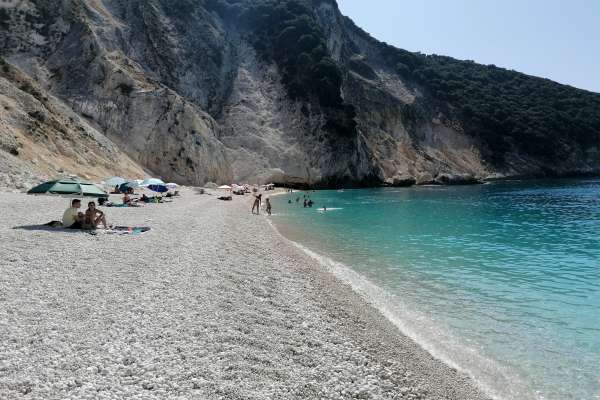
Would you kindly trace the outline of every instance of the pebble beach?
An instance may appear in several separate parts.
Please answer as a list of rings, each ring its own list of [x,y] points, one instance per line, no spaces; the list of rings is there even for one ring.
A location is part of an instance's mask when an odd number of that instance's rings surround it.
[[[29,196],[19,193],[0,193],[0,399],[398,399],[487,399],[468,377],[439,361],[406,336],[348,285],[341,282],[316,260],[279,234],[264,215],[251,215],[252,196],[235,196],[232,202],[218,202],[216,193],[202,194],[193,189],[186,189],[172,203],[147,205],[139,208],[104,208],[110,224],[152,227],[151,231],[142,235],[96,234],[47,229],[36,225],[60,219],[69,199],[46,196]]]

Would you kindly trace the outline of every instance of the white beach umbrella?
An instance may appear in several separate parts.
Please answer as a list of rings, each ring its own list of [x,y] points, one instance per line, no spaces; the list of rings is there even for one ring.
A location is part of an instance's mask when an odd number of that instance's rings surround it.
[[[175,183],[166,183],[166,187],[171,190],[175,189],[179,187],[179,185]]]
[[[218,189],[225,190],[231,190],[232,188],[231,186],[225,185],[221,185],[223,186],[219,186]]]
[[[116,176],[109,178],[104,181],[104,185],[108,187],[114,187],[121,184],[126,183],[126,180],[124,178]]]
[[[144,186],[146,187],[152,185],[163,185],[164,187],[165,183],[160,179],[156,178],[146,178],[140,185],[140,186]]]

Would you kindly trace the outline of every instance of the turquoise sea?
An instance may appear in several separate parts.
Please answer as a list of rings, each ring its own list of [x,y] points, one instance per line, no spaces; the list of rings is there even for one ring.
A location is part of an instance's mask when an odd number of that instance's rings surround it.
[[[273,197],[274,223],[284,235],[319,258],[343,279],[350,282],[403,331],[437,357],[469,374],[486,390],[498,398],[515,399],[600,399],[600,180],[558,180],[491,183],[480,186],[392,188],[334,191],[300,192]],[[305,194],[315,202],[314,208],[304,208],[301,203]],[[328,212],[318,211],[326,205]]]

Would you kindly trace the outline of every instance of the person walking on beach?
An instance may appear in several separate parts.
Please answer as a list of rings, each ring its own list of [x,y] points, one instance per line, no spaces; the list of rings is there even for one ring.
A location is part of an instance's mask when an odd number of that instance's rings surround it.
[[[271,215],[271,213],[272,209],[270,200],[267,196],[266,201],[266,211],[269,216]]]
[[[252,209],[252,214],[254,214],[254,210],[256,207],[256,214],[259,215],[260,213],[260,208],[261,204],[262,194],[259,194],[255,196],[255,200]]]

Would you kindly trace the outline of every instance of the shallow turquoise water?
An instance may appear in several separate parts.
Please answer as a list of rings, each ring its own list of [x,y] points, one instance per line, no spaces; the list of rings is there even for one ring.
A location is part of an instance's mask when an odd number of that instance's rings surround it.
[[[301,203],[287,204],[299,194],[274,197],[274,222],[286,236],[310,250],[345,264],[390,294],[385,300],[410,334],[438,356],[464,369],[490,390],[506,398],[569,399],[600,399],[600,180],[572,181],[499,183],[466,187],[421,187],[417,188],[300,192]],[[315,202],[315,208],[302,208],[303,194],[309,195]],[[316,211],[325,205],[328,212]]]

